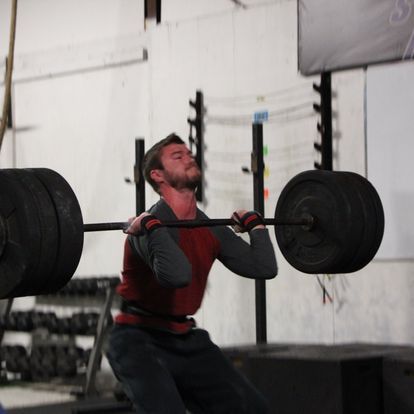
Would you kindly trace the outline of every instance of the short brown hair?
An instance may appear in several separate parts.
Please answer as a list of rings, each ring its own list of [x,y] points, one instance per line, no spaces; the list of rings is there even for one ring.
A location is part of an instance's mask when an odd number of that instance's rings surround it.
[[[173,133],[155,144],[148,150],[144,156],[142,166],[143,175],[146,180],[158,194],[159,190],[156,182],[151,178],[151,171],[155,169],[162,169],[164,168],[161,162],[161,152],[163,148],[171,144],[186,144],[179,136]]]

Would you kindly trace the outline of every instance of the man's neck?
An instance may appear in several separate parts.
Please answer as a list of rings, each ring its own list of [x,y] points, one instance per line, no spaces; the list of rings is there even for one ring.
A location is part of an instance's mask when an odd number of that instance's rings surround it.
[[[179,220],[191,220],[196,218],[197,205],[196,201],[195,192],[189,189],[177,190],[173,188],[169,187],[163,191],[161,196],[165,200]]]

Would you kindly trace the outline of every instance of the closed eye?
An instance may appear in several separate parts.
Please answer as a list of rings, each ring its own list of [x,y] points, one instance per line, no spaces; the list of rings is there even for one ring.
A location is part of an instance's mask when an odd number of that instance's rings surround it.
[[[177,160],[182,159],[185,155],[189,156],[189,157],[194,159],[194,155],[190,152],[192,151],[185,152],[181,151],[176,151],[171,154],[172,159]]]

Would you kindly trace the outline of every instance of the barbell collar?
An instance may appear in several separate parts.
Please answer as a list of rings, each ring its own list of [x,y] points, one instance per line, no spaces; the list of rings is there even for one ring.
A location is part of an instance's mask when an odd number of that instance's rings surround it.
[[[238,224],[234,220],[229,218],[225,219],[210,219],[188,220],[162,221],[162,225],[165,227],[170,227],[179,228],[181,227],[188,228],[222,226],[230,226]],[[263,219],[265,225],[298,225],[303,226],[304,229],[310,230],[314,223],[314,218],[310,215],[295,219],[285,219],[267,218]],[[84,224],[83,226],[84,232],[109,231],[114,230],[125,230],[129,227],[129,222],[113,222],[109,223],[98,223]]]

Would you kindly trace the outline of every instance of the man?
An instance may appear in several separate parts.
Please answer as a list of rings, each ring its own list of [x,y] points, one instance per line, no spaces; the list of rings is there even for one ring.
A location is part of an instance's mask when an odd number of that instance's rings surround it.
[[[244,377],[239,374],[210,339],[206,331],[197,327],[192,317],[200,307],[210,269],[216,258],[232,271],[244,277],[267,279],[275,277],[277,273],[277,265],[272,244],[262,219],[256,212],[236,211],[233,216],[237,222],[236,231],[249,231],[250,245],[227,227],[169,228],[161,226],[163,220],[183,220],[208,218],[196,205],[195,190],[200,179],[200,171],[192,155],[182,140],[173,133],[153,146],[146,154],[143,161],[144,176],[161,198],[150,210],[131,220],[125,245],[122,279],[117,291],[122,296],[122,307],[110,336],[108,359],[125,392],[140,413],[184,414],[187,408],[191,413],[232,414],[257,414],[269,412],[265,400]]]

